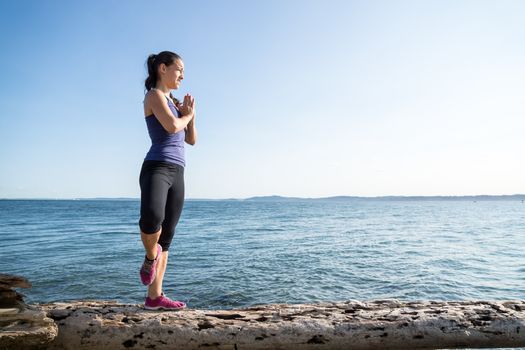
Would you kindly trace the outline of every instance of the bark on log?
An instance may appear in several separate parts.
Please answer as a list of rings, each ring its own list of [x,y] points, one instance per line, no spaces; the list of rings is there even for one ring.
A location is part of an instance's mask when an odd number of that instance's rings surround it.
[[[56,337],[58,330],[57,326],[53,320],[47,317],[45,312],[26,305],[23,301],[23,294],[14,291],[13,288],[31,288],[30,282],[23,277],[12,275],[0,274],[0,349],[32,349],[44,346],[49,343]]]
[[[366,301],[353,301],[334,303],[304,304],[275,304],[231,310],[188,310],[167,312],[144,310],[141,305],[125,305],[114,302],[86,301],[46,304],[38,306],[57,322],[59,330],[58,336],[49,344],[49,349],[224,349],[414,349],[506,347],[525,347],[525,300],[493,301],[400,301],[393,299]]]
[[[14,349],[18,350],[46,348],[51,341],[56,338],[58,332],[58,328],[53,319],[48,318],[45,311],[39,310],[33,310],[29,306],[21,312],[19,308],[4,309],[0,309],[0,349]]]

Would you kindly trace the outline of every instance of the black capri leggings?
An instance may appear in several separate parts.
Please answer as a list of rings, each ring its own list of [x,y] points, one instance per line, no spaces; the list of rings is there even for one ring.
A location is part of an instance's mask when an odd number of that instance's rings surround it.
[[[162,231],[158,242],[162,247],[163,252],[168,250],[174,235],[175,229],[180,217],[183,208],[184,200],[184,167],[177,164],[164,161],[148,160],[144,160],[139,177],[141,192],[141,204],[139,225],[142,232],[146,234],[155,234],[162,226]]]

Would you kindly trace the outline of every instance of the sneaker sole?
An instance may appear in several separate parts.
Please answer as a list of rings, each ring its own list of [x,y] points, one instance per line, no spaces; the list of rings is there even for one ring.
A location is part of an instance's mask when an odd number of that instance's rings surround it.
[[[147,310],[157,310],[174,311],[184,309],[187,307],[185,306],[178,308],[166,308],[161,306],[155,307],[145,306],[143,307]]]

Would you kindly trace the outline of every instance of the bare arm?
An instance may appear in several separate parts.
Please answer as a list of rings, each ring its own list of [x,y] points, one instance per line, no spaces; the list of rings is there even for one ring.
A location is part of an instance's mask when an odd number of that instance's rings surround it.
[[[189,113],[181,115],[183,116],[179,118],[174,116],[169,107],[165,97],[163,93],[159,90],[153,89],[148,92],[146,96],[146,100],[154,115],[159,121],[165,130],[169,133],[175,133],[180,131],[186,128],[188,124],[193,118],[193,112],[189,110]]]
[[[195,145],[197,138],[197,131],[195,125],[195,110],[194,113],[194,118],[187,124],[185,138],[185,142],[191,145]]]
[[[182,106],[180,106],[180,110],[182,114],[187,114],[191,113],[193,117],[186,127],[185,142],[191,145],[195,145],[197,137],[197,133],[195,125],[195,117],[196,113],[195,104],[195,99],[188,93],[184,98]]]

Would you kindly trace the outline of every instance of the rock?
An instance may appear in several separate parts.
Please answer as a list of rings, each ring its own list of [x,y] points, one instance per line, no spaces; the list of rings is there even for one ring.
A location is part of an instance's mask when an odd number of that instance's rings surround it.
[[[12,289],[15,288],[30,288],[31,286],[28,280],[23,277],[12,275],[0,274],[0,308],[9,308],[16,307],[20,309],[24,308],[23,298],[23,294],[18,293]]]
[[[334,303],[302,304],[292,305],[284,304],[264,305],[232,310],[197,310],[191,309],[167,312],[144,310],[141,305],[129,305],[108,301],[82,301],[67,303],[54,303],[37,305],[51,318],[55,319],[59,329],[58,335],[49,345],[50,349],[205,349],[393,349],[469,348],[476,347],[516,347],[525,346],[525,300],[497,301],[415,301],[405,302],[392,299],[362,302],[354,301]]]
[[[29,288],[31,287],[31,283],[25,278],[20,276],[5,274],[0,273],[0,289],[5,289],[18,288],[16,287],[23,288]]]

